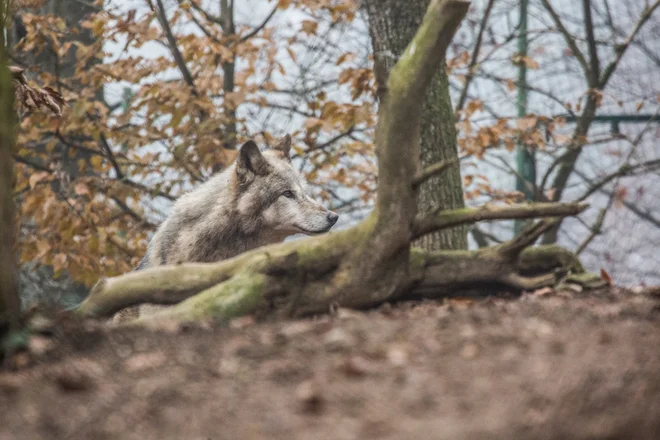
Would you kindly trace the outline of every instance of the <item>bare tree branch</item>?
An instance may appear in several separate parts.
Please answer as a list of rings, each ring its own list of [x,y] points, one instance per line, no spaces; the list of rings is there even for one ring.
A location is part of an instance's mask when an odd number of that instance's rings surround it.
[[[101,132],[99,136],[101,143],[102,148],[105,153],[106,158],[110,161],[116,174],[118,179],[122,179],[126,177],[124,173],[118,163],[114,154],[106,137],[104,133]]]
[[[122,212],[128,215],[132,218],[138,222],[143,224],[145,226],[154,228],[156,225],[145,219],[132,209],[123,201],[117,197],[113,196],[110,198],[115,202]]]
[[[588,82],[592,88],[598,81],[600,73],[599,59],[597,49],[594,33],[594,27],[592,17],[591,4],[591,0],[583,0],[583,9],[588,46],[590,67],[588,74]]]
[[[596,236],[602,234],[602,226],[607,213],[611,207],[614,197],[610,197],[608,201],[607,207],[600,210],[598,216],[596,220],[590,229],[590,234],[583,241],[578,247],[575,254],[579,256],[588,246],[593,240]]]
[[[641,219],[648,222],[652,224],[656,227],[660,228],[660,219],[654,217],[650,211],[642,211],[640,208],[624,199],[621,201],[624,206],[636,215]],[[597,191],[601,193],[610,197],[615,193],[613,191],[605,190],[604,188],[600,187]],[[578,169],[573,172],[581,178],[586,181],[590,180],[588,176],[587,176]]]
[[[483,231],[477,226],[473,225],[470,230],[471,235],[472,234],[473,238],[477,244],[478,248],[482,249],[489,246],[489,240],[497,242],[495,241],[496,237]]]
[[[596,112],[598,100],[594,91],[590,91],[587,95],[587,101],[582,114],[578,120],[577,125],[566,152],[557,159],[557,164],[559,168],[554,178],[552,187],[554,191],[552,199],[554,201],[562,200],[561,198],[571,175],[575,169],[575,166],[585,143],[587,134]],[[557,222],[554,228],[548,231],[543,238],[543,243],[548,244],[555,243],[561,222]]]
[[[529,84],[528,82],[525,86],[525,90],[533,92],[539,94],[548,98],[559,104],[562,108],[566,108],[566,103],[561,99],[555,95],[551,92]],[[504,84],[507,80],[506,78],[495,75],[491,73],[481,73],[479,77],[493,80]],[[566,110],[568,114],[572,116],[576,116],[572,109],[567,108]]]
[[[599,82],[599,87],[603,89],[616,69],[622,57],[623,57],[631,43],[635,38],[643,26],[649,19],[660,4],[660,0],[656,0],[653,4],[647,7],[642,14],[640,18],[624,43],[616,48],[616,56],[607,66],[603,71],[600,77]]]
[[[542,0],[543,5],[550,14],[557,28],[564,38],[567,44],[582,67],[588,79],[590,76],[590,68],[584,56],[578,47],[574,37],[567,30],[558,14],[550,4],[548,0]],[[591,88],[596,84],[590,84]]]
[[[483,38],[484,31],[488,23],[489,17],[495,0],[489,0],[485,10],[483,18],[481,18],[481,23],[475,44],[469,64],[467,68],[468,72],[466,76],[465,83],[455,109],[456,115],[461,110],[462,110],[468,95],[468,90],[474,78],[474,70],[477,64],[479,54]]]
[[[519,234],[510,241],[508,241],[498,246],[499,252],[506,255],[514,256],[519,255],[522,250],[531,245],[545,232],[549,229],[556,223],[556,219],[551,218],[528,224]]]
[[[50,173],[52,172],[52,170],[46,166],[32,161],[24,157],[14,154],[13,157],[16,162],[21,163],[39,171],[44,171]]]
[[[177,43],[167,19],[163,5],[162,0],[156,0],[158,8],[154,8],[150,0],[148,0],[152,10],[156,9],[159,21],[164,32],[171,52],[184,80],[191,89],[193,94],[196,96],[198,95],[195,86],[193,78],[177,45]]]
[[[458,160],[443,160],[427,167],[420,173],[415,176],[412,180],[412,184],[413,188],[417,188],[423,183],[430,178],[442,173],[446,170],[451,166],[457,164]]]
[[[636,215],[641,219],[650,223],[654,225],[655,227],[660,228],[660,219],[654,217],[650,211],[643,211],[638,207],[632,203],[624,200],[622,202],[624,206]],[[612,195],[614,192],[609,192],[602,189],[599,191],[607,195]]]
[[[444,211],[437,211],[415,221],[413,229],[413,239],[438,230],[465,224],[489,220],[504,220],[577,215],[589,206],[584,203],[522,203],[505,206],[492,206],[486,205],[479,208],[466,208],[458,210]]]
[[[160,190],[155,190],[148,187],[140,183],[134,181],[127,178],[123,178],[118,181],[124,184],[141,190],[147,193],[153,194],[164,198],[171,201],[175,201],[177,199],[171,195]]]
[[[194,9],[202,14],[207,20],[216,24],[222,26],[222,21],[221,17],[218,17],[211,14],[201,7],[197,1],[193,0],[189,0],[191,5]]]
[[[278,9],[277,4],[265,19],[264,19],[262,23],[257,26],[248,33],[242,36],[240,40],[242,42],[244,42],[255,36],[257,34],[264,28],[273,17]]]
[[[648,172],[660,169],[660,159],[656,159],[633,165],[625,164],[621,166],[614,172],[604,177],[592,185],[590,187],[578,200],[583,201],[595,192],[599,190],[613,180],[617,178],[634,175],[639,171]]]
[[[200,22],[200,21],[194,14],[190,14],[190,16],[192,20],[203,33],[214,42],[217,44],[222,44],[218,38],[214,35],[211,32],[204,24]],[[185,0],[178,0],[179,5],[182,6]]]

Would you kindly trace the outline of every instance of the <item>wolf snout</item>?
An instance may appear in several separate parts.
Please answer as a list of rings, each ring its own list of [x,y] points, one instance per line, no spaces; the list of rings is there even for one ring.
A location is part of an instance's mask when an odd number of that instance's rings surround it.
[[[329,212],[327,216],[327,219],[330,224],[333,225],[337,222],[339,215],[333,212]]]

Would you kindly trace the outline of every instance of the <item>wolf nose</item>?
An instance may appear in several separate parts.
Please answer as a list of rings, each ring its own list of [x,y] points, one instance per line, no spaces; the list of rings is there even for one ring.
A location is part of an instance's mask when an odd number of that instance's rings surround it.
[[[327,218],[330,224],[334,225],[337,221],[339,216],[335,213],[334,212],[330,212],[327,216]]]

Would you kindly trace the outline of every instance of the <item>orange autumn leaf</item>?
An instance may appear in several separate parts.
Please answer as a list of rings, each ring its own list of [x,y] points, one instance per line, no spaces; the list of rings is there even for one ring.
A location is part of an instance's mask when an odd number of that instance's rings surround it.
[[[613,279],[605,269],[601,268],[600,271],[600,273],[601,279],[605,281],[611,288],[613,285]]]

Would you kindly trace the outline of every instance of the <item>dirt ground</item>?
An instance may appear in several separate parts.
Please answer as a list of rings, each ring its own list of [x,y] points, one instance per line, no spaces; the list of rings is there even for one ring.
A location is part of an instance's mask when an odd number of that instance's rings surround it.
[[[284,322],[256,323],[245,317],[228,325],[202,328],[165,327],[149,330],[110,329],[88,321],[83,325],[61,317],[54,336],[33,339],[32,354],[18,370],[0,372],[0,439],[188,439],[193,440],[250,439],[660,439],[660,289],[635,290],[607,289],[592,293],[543,292],[515,298],[492,298],[475,301],[458,300],[399,304],[365,312],[339,310],[331,316]]]

